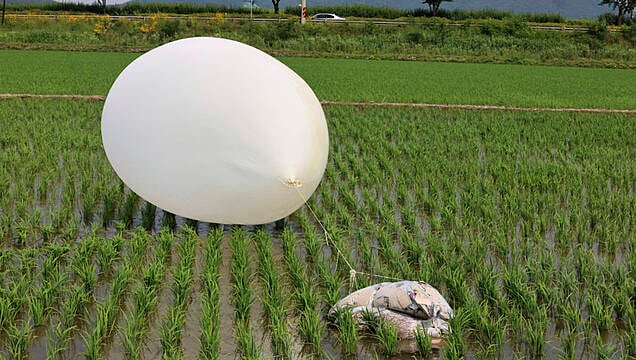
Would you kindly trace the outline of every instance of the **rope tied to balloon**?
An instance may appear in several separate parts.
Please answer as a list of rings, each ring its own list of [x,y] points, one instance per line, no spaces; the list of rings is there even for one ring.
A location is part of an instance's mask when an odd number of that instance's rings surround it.
[[[338,256],[340,256],[349,269],[349,289],[350,291],[354,289],[357,275],[366,275],[368,279],[377,278],[395,281],[403,281],[404,279],[382,275],[365,272],[354,269],[346,257],[329,234],[329,233],[316,214],[307,200],[300,191],[296,191],[302,199],[305,205],[316,222],[324,233],[324,237],[328,245],[335,249]],[[298,183],[303,184],[298,180],[287,180],[286,183],[290,185]],[[296,190],[299,186],[295,186]]]

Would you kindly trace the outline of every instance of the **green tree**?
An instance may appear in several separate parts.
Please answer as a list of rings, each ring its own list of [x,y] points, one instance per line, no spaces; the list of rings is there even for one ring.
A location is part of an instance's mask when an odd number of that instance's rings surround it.
[[[610,6],[613,10],[618,10],[617,25],[622,25],[623,20],[626,15],[632,13],[636,8],[636,0],[602,0],[598,5],[606,5]]]
[[[106,0],[96,0],[97,4],[103,8],[103,13],[106,14]]]
[[[274,12],[275,14],[279,14],[279,6],[280,0],[272,0],[272,1],[274,8]]]
[[[422,4],[427,4],[432,15],[433,16],[437,16],[438,12],[440,6],[443,1],[447,1],[449,2],[453,0],[422,0]]]

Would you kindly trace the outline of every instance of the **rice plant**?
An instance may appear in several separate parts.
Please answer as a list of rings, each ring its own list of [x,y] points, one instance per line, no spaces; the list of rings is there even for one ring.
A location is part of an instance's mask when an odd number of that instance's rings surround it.
[[[68,291],[63,298],[59,315],[59,321],[49,332],[47,336],[47,356],[54,357],[59,357],[67,347],[68,343],[72,340],[72,334],[76,329],[75,321],[85,314],[85,305],[89,302],[90,296],[85,290],[83,286],[77,285],[73,285]]]
[[[174,231],[176,227],[176,221],[175,214],[165,211],[163,213],[163,221],[162,226]]]
[[[616,358],[618,353],[618,349],[614,346],[610,344],[606,344],[600,334],[601,333],[597,333],[595,340],[595,351],[596,359],[601,360],[608,360]]]
[[[179,256],[179,261],[174,266],[172,272],[173,283],[171,288],[173,297],[173,302],[166,317],[160,327],[161,334],[160,341],[162,348],[162,358],[169,359],[182,356],[181,339],[185,323],[185,317],[188,304],[186,299],[190,290],[190,286],[192,281],[195,256],[195,246],[198,236],[191,228],[184,226],[181,231],[182,242],[180,243]]]
[[[100,272],[107,272],[111,271],[113,263],[116,259],[118,255],[118,243],[120,238],[116,237],[115,238],[105,239],[100,239],[98,248],[97,249],[97,256],[100,266]]]
[[[339,277],[337,272],[331,270],[331,266],[332,262],[328,260],[325,256],[321,256],[316,267],[323,290],[323,302],[328,306],[333,306],[341,298],[341,294],[343,279]]]
[[[338,330],[338,337],[342,347],[342,352],[346,355],[351,355],[356,353],[358,344],[358,324],[352,315],[351,309],[345,308],[338,311],[336,317],[336,326]]]
[[[415,332],[415,340],[417,347],[419,353],[421,357],[427,357],[431,354],[432,350],[432,338],[427,332],[423,331],[418,327]]]
[[[325,325],[321,318],[320,313],[313,308],[307,308],[300,312],[299,319],[297,326],[300,336],[311,349],[312,354],[317,355],[322,354],[322,338],[325,331],[326,330]]]
[[[235,322],[248,321],[249,319],[251,306],[254,300],[252,285],[252,273],[249,266],[250,260],[247,251],[249,244],[249,238],[243,229],[237,228],[233,228],[232,235],[230,241],[230,245],[232,252],[231,270],[232,284],[232,300],[234,307]]]
[[[534,357],[538,357],[542,356],[544,352],[545,342],[545,334],[547,325],[542,319],[528,320],[525,325],[526,331],[526,336],[528,344],[528,351],[530,356]]]
[[[469,321],[469,315],[461,308],[456,310],[455,317],[449,320],[449,324],[451,330],[450,334],[446,337],[445,342],[442,348],[442,355],[444,359],[460,359],[464,358],[468,347],[464,334],[464,330]]]
[[[587,300],[587,306],[589,313],[590,319],[594,322],[595,328],[599,331],[607,331],[613,324],[612,313],[608,310],[606,306],[603,302],[598,296],[589,294]]]
[[[203,288],[201,322],[200,321],[201,333],[200,339],[201,345],[199,356],[206,359],[219,359],[219,345],[221,332],[219,315],[220,299],[220,291],[218,282],[219,278],[219,268],[221,260],[221,254],[220,250],[223,233],[222,228],[216,228],[211,230],[208,236],[207,247],[205,251],[205,264],[201,280]]]
[[[127,313],[124,313],[124,324],[119,328],[126,357],[133,359],[140,359],[142,352],[144,343],[148,335],[149,330],[147,326],[149,322],[151,313],[154,311],[159,300],[158,295],[160,283],[164,279],[167,257],[170,247],[161,245],[155,248],[154,257],[148,265],[141,270],[141,281],[137,282],[137,285],[132,292],[132,306]],[[164,231],[157,236],[162,239],[171,239],[170,235]],[[166,240],[161,240],[161,244],[165,244]]]
[[[97,303],[95,308],[96,316],[92,329],[87,331],[87,335],[84,337],[86,348],[84,356],[88,359],[99,359],[101,346],[104,340],[112,335],[122,299],[125,291],[133,277],[133,263],[125,262],[115,273],[108,296],[104,301]]]
[[[117,185],[108,187],[103,191],[102,200],[103,206],[101,223],[104,228],[109,227],[114,219],[116,214],[120,195]]]
[[[379,316],[377,320],[377,324],[375,328],[374,336],[377,340],[379,344],[383,354],[387,356],[391,356],[396,354],[398,350],[398,329],[395,325]]]
[[[181,309],[173,306],[169,311],[166,318],[160,328],[160,343],[162,347],[162,359],[173,359],[182,357],[182,350],[180,346],[180,341],[184,323],[185,321],[185,312]]]
[[[256,344],[252,334],[252,327],[250,322],[242,320],[237,322],[236,327],[236,331],[237,345],[238,351],[242,359],[256,360],[261,358],[261,351],[257,344]]]
[[[30,342],[33,337],[33,329],[29,321],[22,321],[10,325],[7,330],[8,353],[15,359],[20,359],[27,358],[28,353],[27,349]]]
[[[574,330],[567,329],[561,336],[561,351],[558,357],[563,360],[571,360],[576,359],[576,348],[578,333]]]
[[[271,335],[271,348],[274,356],[287,359],[291,358],[291,346],[293,340],[289,333],[286,305],[285,306],[282,282],[275,268],[271,247],[271,236],[266,232],[261,229],[256,234],[255,238],[259,259],[259,276],[262,283],[263,295],[262,302],[264,306],[264,310],[268,317],[267,326]]]
[[[156,206],[150,203],[151,202],[146,202],[141,214],[142,218],[141,219],[141,225],[144,229],[148,230],[152,230],[155,220]]]
[[[626,355],[630,357],[636,357],[636,324],[633,322],[631,320],[628,324],[627,328],[623,335],[623,341]]]
[[[91,293],[97,281],[97,269],[95,265],[91,263],[89,259],[85,259],[87,260],[72,264],[73,270],[80,280],[83,285],[86,292]]]
[[[133,224],[133,220],[135,213],[137,209],[137,204],[140,198],[133,191],[129,191],[126,196],[123,207],[120,212],[119,219],[127,226],[125,227],[131,228]]]

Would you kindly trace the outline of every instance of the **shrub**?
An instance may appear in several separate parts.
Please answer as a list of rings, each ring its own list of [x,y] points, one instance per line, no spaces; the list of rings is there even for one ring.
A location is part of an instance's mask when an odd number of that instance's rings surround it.
[[[622,31],[623,36],[626,40],[631,41],[632,45],[636,47],[636,23],[635,23],[630,26],[623,26]]]
[[[177,35],[181,28],[181,24],[180,20],[176,19],[169,19],[160,21],[158,28],[160,39],[164,40],[168,40],[173,38]]]
[[[503,33],[503,29],[502,25],[500,21],[492,20],[493,19],[488,19],[484,21],[483,21],[480,29],[482,34],[489,35],[487,36],[492,36],[499,35]]]
[[[608,29],[607,24],[604,20],[601,20],[594,22],[590,25],[587,32],[595,38],[601,41],[605,41],[608,37],[609,33]]]
[[[406,40],[411,43],[416,44],[420,44],[422,43],[424,39],[424,35],[420,32],[410,32],[405,35]]]
[[[520,17],[510,18],[505,20],[503,27],[506,34],[512,36],[518,37],[522,37],[526,36],[530,33],[530,29],[525,21]]]
[[[616,24],[617,22],[617,15],[611,12],[606,12],[606,13],[599,15],[597,19],[598,22],[602,22],[606,24]]]

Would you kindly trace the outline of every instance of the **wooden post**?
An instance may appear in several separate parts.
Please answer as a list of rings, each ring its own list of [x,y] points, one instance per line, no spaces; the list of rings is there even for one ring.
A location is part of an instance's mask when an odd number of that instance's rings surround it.
[[[306,20],[306,0],[302,0],[301,3],[301,24],[305,24]]]

